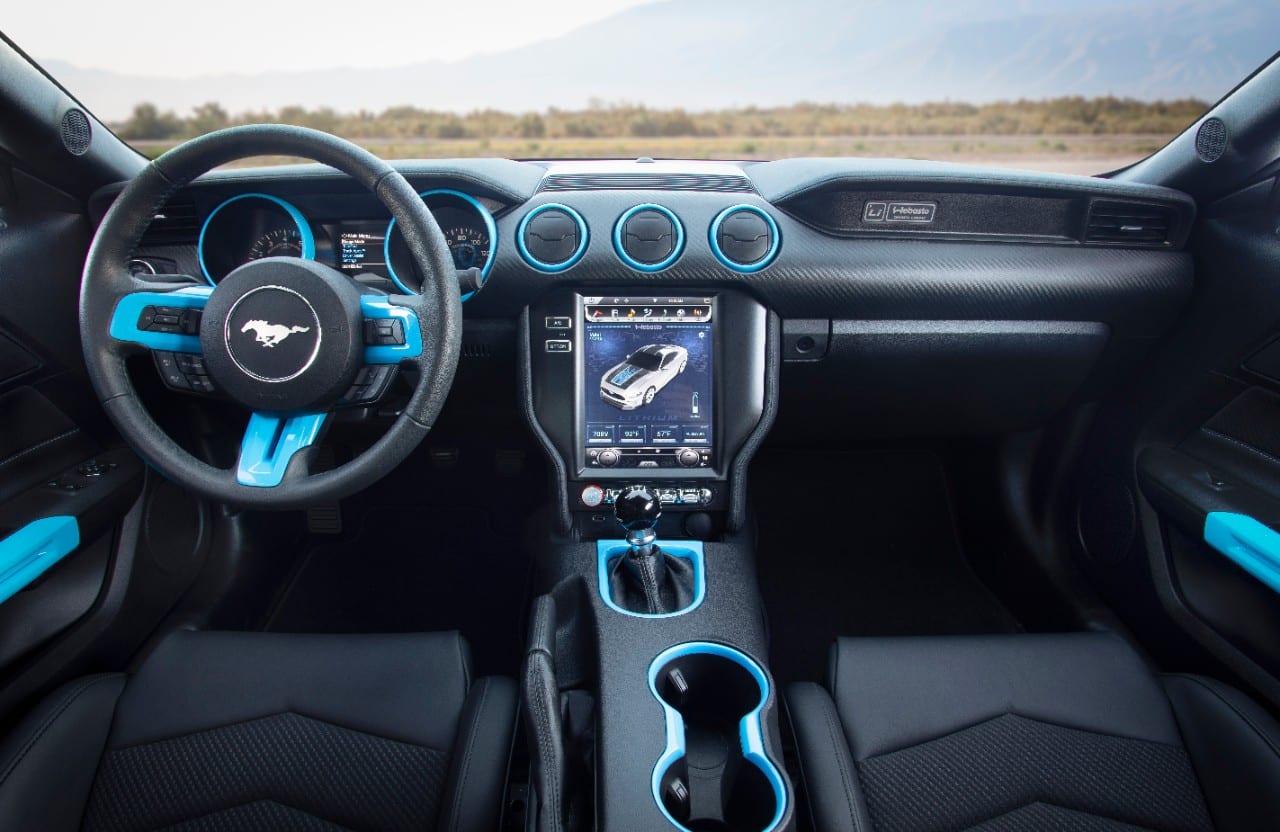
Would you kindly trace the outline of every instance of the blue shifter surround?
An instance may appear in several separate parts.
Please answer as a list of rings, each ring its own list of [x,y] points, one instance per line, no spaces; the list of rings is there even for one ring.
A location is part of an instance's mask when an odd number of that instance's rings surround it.
[[[287,468],[294,455],[315,442],[325,421],[326,414],[319,413],[285,417],[254,412],[251,416],[242,441],[236,476],[237,482],[243,485],[257,487],[275,487],[281,484]]]
[[[688,613],[700,606],[705,598],[706,586],[703,544],[699,541],[682,542],[677,545],[663,543],[660,548],[666,554],[689,561],[694,569],[694,597],[690,606],[675,612],[655,614],[639,613],[627,610],[617,605],[610,596],[608,575],[610,564],[630,551],[630,545],[624,540],[599,540],[597,544],[598,576],[598,590],[604,603],[612,609],[624,615],[643,618],[670,618]]]
[[[1280,592],[1280,533],[1248,515],[1226,512],[1210,512],[1205,519],[1204,538],[1206,542],[1276,592]]]
[[[0,541],[0,604],[7,600],[30,584],[79,545],[80,537],[77,520],[72,516],[52,516],[33,521]]]
[[[671,661],[688,655],[713,655],[733,661],[748,671],[759,686],[760,702],[739,721],[739,737],[743,757],[764,774],[774,792],[776,805],[774,816],[762,832],[771,832],[779,825],[787,807],[786,787],[781,774],[765,752],[761,713],[770,695],[770,684],[764,672],[756,662],[740,651],[726,645],[709,642],[691,642],[673,646],[660,653],[648,667],[648,687],[663,709],[666,721],[666,747],[653,770],[651,781],[652,795],[658,807],[673,826],[686,832],[687,828],[674,819],[666,808],[661,797],[661,783],[663,775],[686,753],[685,727],[682,715],[663,699],[657,690],[657,677],[660,670]]]

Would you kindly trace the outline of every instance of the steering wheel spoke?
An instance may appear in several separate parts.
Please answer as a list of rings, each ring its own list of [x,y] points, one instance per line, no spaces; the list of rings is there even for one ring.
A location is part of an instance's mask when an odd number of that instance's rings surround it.
[[[287,477],[304,477],[309,474],[306,450],[315,446],[327,422],[327,413],[312,413],[296,415],[282,415],[254,412],[250,418],[243,437],[236,469],[236,480],[238,484],[251,487],[270,488],[279,486]]]
[[[124,345],[140,346],[150,350],[174,353],[199,354],[201,350],[199,335],[201,315],[212,291],[211,287],[193,286],[165,290],[166,284],[151,284],[134,279],[132,290],[121,294],[116,301],[110,322],[110,335],[117,349]]]

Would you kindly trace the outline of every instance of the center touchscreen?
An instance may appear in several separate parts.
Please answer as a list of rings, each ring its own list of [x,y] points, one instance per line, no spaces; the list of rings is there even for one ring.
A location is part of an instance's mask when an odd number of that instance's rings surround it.
[[[583,355],[584,440],[588,467],[702,467],[709,464],[713,438],[713,297],[592,297],[584,298]]]

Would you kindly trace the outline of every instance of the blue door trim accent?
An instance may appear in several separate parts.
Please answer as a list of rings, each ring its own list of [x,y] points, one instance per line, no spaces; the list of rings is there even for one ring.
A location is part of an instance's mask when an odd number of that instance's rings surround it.
[[[598,590],[604,603],[615,611],[628,616],[643,618],[670,618],[688,613],[698,608],[703,602],[706,592],[705,564],[703,546],[701,541],[683,541],[678,544],[663,544],[660,549],[667,554],[690,561],[694,571],[694,597],[690,607],[675,612],[656,614],[637,613],[618,606],[612,599],[608,590],[608,571],[611,563],[629,552],[631,546],[622,540],[599,540],[597,544],[597,568]]]
[[[1227,512],[1210,512],[1205,519],[1204,538],[1206,542],[1276,592],[1280,592],[1280,533],[1247,515]]]
[[[493,268],[496,258],[499,239],[495,220],[491,211],[478,200],[467,193],[452,189],[433,189],[418,194],[425,201],[429,197],[435,195],[447,195],[459,198],[470,205],[480,217],[490,238],[489,256],[481,270],[482,281],[488,277]],[[397,223],[393,216],[384,235],[384,259],[390,279],[403,293],[410,295],[420,294],[409,289],[395,273],[390,254],[391,233]],[[462,295],[460,300],[465,303],[476,292],[469,292]]]
[[[207,230],[212,220],[222,209],[231,204],[246,199],[261,199],[272,203],[284,210],[296,225],[301,241],[301,255],[303,259],[314,260],[316,251],[314,234],[306,217],[297,207],[278,197],[263,193],[252,192],[234,196],[225,200],[213,209],[202,224],[197,243],[197,255],[202,274],[206,282],[212,287],[217,282],[210,274],[205,264],[204,245]]]
[[[237,483],[254,487],[276,487],[281,483],[287,468],[294,455],[314,443],[324,423],[327,414],[319,413],[285,417],[254,412],[251,416],[242,441],[237,470]]]
[[[651,781],[652,796],[663,815],[678,829],[691,832],[669,813],[661,798],[661,779],[670,767],[686,753],[683,716],[660,696],[657,689],[658,671],[669,662],[687,655],[714,655],[733,661],[748,671],[760,688],[760,702],[739,721],[739,741],[744,758],[759,769],[765,776],[774,792],[776,809],[773,817],[763,832],[771,832],[779,825],[787,807],[787,789],[781,774],[765,752],[761,713],[769,698],[771,687],[768,678],[761,667],[744,653],[727,645],[710,642],[689,642],[668,648],[658,655],[648,667],[648,688],[662,707],[666,718],[666,746],[653,770]]]
[[[393,304],[385,297],[364,294],[361,298],[362,317],[373,319],[401,319],[405,337],[405,344],[385,346],[366,346],[364,350],[364,363],[369,364],[395,364],[403,360],[420,356],[423,351],[423,342],[420,323],[417,315],[411,308]]]
[[[139,329],[136,322],[146,306],[165,306],[203,309],[212,291],[209,287],[192,286],[169,292],[137,292],[123,296],[118,302],[112,316],[110,327],[110,335],[117,340],[139,344],[153,350],[190,353],[201,353],[199,336],[174,333],[151,332]]]
[[[78,523],[74,516],[59,515],[35,520],[0,541],[0,603],[6,601],[38,578],[47,570],[77,548],[80,542]]]

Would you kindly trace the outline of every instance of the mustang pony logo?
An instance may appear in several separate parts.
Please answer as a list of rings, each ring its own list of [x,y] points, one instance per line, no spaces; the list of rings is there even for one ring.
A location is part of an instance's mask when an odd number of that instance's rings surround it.
[[[243,333],[253,330],[256,342],[268,348],[273,348],[292,334],[309,332],[310,327],[294,326],[287,326],[276,324],[271,324],[264,320],[250,320],[239,330]]]

